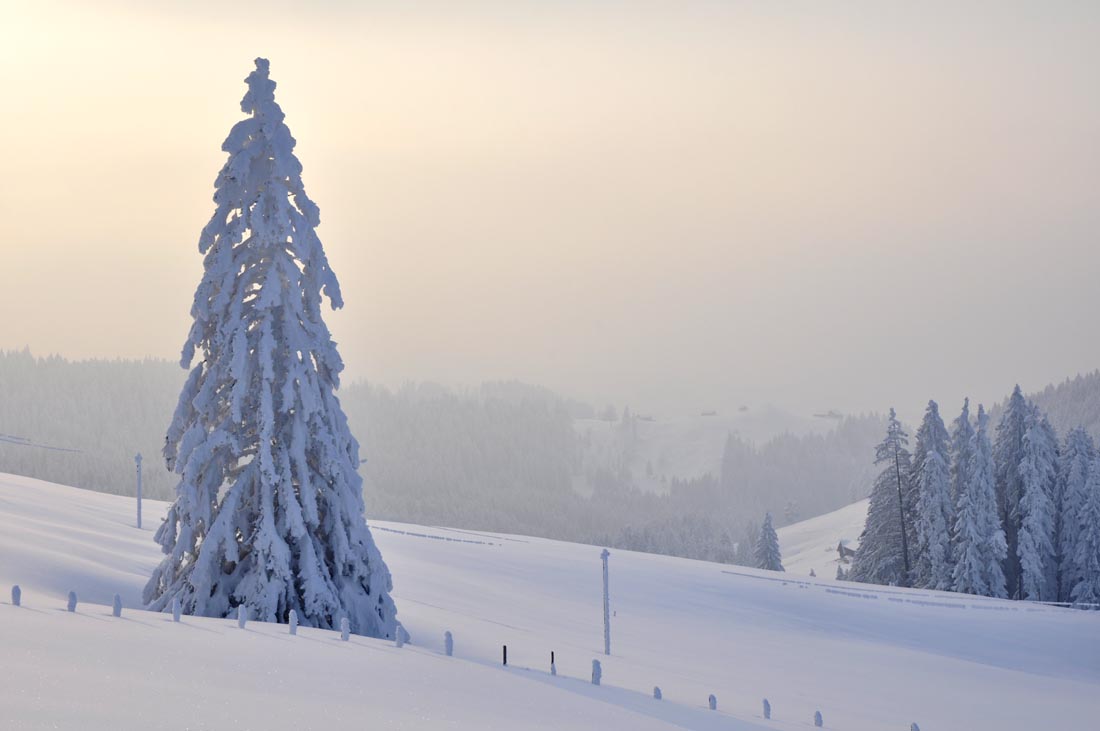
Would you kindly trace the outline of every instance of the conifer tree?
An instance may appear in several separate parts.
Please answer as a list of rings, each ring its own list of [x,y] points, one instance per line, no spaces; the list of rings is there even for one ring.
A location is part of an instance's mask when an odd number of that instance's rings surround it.
[[[951,434],[951,499],[954,504],[958,504],[959,497],[964,490],[969,474],[975,430],[970,420],[969,399],[965,398],[961,413],[952,423]]]
[[[953,591],[1002,598],[1006,597],[1005,580],[1002,565],[1008,551],[997,505],[992,450],[988,435],[988,416],[979,404],[976,431],[973,436],[966,478],[959,496],[955,531],[956,539],[954,550],[956,561],[953,571]]]
[[[784,571],[782,564],[778,537],[773,525],[771,513],[767,512],[765,516],[755,548],[755,567],[773,571]]]
[[[315,231],[320,211],[305,193],[291,135],[275,98],[267,59],[257,59],[240,109],[249,116],[234,126],[221,148],[230,155],[215,183],[216,211],[198,240],[205,270],[192,307],[194,321],[182,352],[181,365],[188,369],[198,349],[202,356],[185,383],[163,452],[169,467],[178,477],[176,497],[155,537],[166,556],[145,587],[144,599],[150,610],[163,611],[178,599],[186,613],[225,618],[239,612],[260,621],[287,622],[293,610],[303,625],[334,629],[345,615],[354,633],[391,638],[397,629],[390,576],[365,522],[358,448],[335,394],[343,364],[320,313],[325,297],[334,309],[343,305],[339,286]]]
[[[1077,604],[1100,605],[1100,460],[1094,460],[1090,467],[1085,499],[1079,514],[1081,530],[1077,540],[1075,561],[1076,569],[1079,573],[1076,582],[1070,592],[1070,600]]]
[[[1018,510],[1020,516],[1017,551],[1021,568],[1019,598],[1040,601],[1052,601],[1056,599],[1056,569],[1054,543],[1055,513],[1053,499],[1057,461],[1056,440],[1051,429],[1036,407],[1029,408],[1027,427],[1023,442],[1023,453],[1019,468],[1021,479],[1021,492]]]
[[[1084,527],[1082,519],[1085,504],[1089,495],[1088,488],[1092,463],[1096,456],[1096,450],[1092,438],[1084,428],[1078,427],[1068,432],[1060,457],[1055,501],[1058,517],[1057,531],[1058,535],[1057,545],[1059,557],[1059,600],[1066,601],[1071,599],[1070,593],[1082,577],[1082,569],[1077,562],[1077,547]]]
[[[908,449],[908,437],[896,417],[895,410],[890,409],[886,437],[876,447],[876,464],[882,468],[874,483],[870,498],[867,519],[849,574],[849,580],[886,585],[906,585],[910,574],[907,538],[905,526],[908,522],[904,497],[905,485],[910,481],[911,459]]]
[[[1020,519],[1019,504],[1022,491],[1022,480],[1019,468],[1023,458],[1023,441],[1027,426],[1029,407],[1022,394],[1020,387],[1016,385],[1009,399],[996,429],[996,437],[993,448],[998,506],[1005,532],[1008,551],[1004,569],[1009,597],[1019,598],[1020,575],[1021,569],[1018,557],[1018,539]]]
[[[918,431],[913,468],[916,497],[915,522],[917,543],[913,585],[942,590],[948,590],[952,584],[951,527],[954,522],[954,507],[950,498],[950,475],[948,461],[949,437],[940,415],[935,401],[929,401],[924,418]]]

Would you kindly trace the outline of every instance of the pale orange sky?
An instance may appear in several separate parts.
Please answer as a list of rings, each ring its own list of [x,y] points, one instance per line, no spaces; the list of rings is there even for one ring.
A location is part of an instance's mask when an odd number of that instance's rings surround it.
[[[924,400],[998,399],[1018,380],[1029,389],[1099,365],[1100,77],[1100,6],[1094,3],[833,3],[635,2],[319,3],[132,3],[5,3],[0,31],[0,105],[4,151],[0,182],[4,283],[0,290],[0,346],[80,357],[177,357],[201,265],[197,236],[212,211],[212,185],[254,56],[268,56],[310,193],[322,210],[321,238],[344,289],[346,309],[328,317],[352,378],[468,383],[517,377],[591,400],[666,412],[770,401],[798,409],[917,409]]]

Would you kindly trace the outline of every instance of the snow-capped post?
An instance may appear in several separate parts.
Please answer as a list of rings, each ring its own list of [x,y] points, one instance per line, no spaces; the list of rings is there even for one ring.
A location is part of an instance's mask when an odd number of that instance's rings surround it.
[[[77,607],[78,600],[77,595],[75,591],[70,591],[68,595],[67,611],[71,612],[75,612]]]
[[[771,716],[771,705],[767,698],[763,698],[763,716],[766,720],[770,720]]]
[[[823,727],[823,718],[820,710],[816,710],[814,716],[814,727]]]
[[[657,700],[662,700],[663,697],[661,689],[659,686],[654,686],[653,691],[653,698]]]
[[[594,685],[600,685],[602,677],[602,667],[600,661],[597,659],[593,659],[592,664],[592,670],[591,683]]]
[[[121,596],[116,593],[113,599],[113,608],[112,612],[114,617],[121,617],[122,611],[122,603]]]
[[[401,624],[397,624],[395,630],[395,647],[402,648],[409,637]]]
[[[179,623],[181,620],[182,609],[182,605],[178,597],[173,599],[172,606],[172,612],[173,622]]]
[[[551,651],[551,655],[550,672],[551,676],[555,676],[557,675],[555,659],[555,655],[554,651]]]
[[[609,588],[608,564],[609,552],[606,548],[601,551],[603,578],[603,609],[604,631],[604,654],[609,656],[611,647],[610,632]]]
[[[136,475],[136,527],[141,530],[142,526],[142,455],[139,453],[135,455]]]
[[[452,632],[448,630],[449,631],[445,631],[444,638],[444,643],[445,653],[447,657],[453,656],[454,647],[453,638]]]
[[[709,709],[713,711],[717,710],[717,700],[715,694],[710,694],[708,698],[708,705]]]
[[[350,634],[350,630],[349,621],[347,617],[342,617],[340,621],[341,640],[345,642],[349,640]]]
[[[294,637],[297,633],[298,625],[299,624],[297,611],[292,609],[289,613],[288,622],[289,634]]]
[[[191,306],[192,321],[179,361],[188,371],[162,453],[176,480],[175,499],[155,534],[164,558],[151,575],[141,599],[150,611],[163,611],[177,595],[190,615],[230,618],[239,604],[261,622],[285,622],[290,609],[296,609],[302,625],[333,631],[345,615],[353,634],[392,639],[397,625],[391,577],[366,522],[359,449],[337,395],[344,364],[321,313],[324,305],[344,306],[339,284],[316,231],[321,213],[304,188],[301,163],[294,154],[295,143],[276,98],[268,60],[257,57],[240,107],[245,116],[232,127],[221,148],[228,156],[214,183],[215,209],[197,241],[204,269]]]
[[[237,619],[238,627],[242,629],[246,627],[248,616],[248,611],[244,604],[238,605]]]
[[[13,606],[19,607],[21,603],[21,588],[17,585],[13,585],[11,591],[11,602]]]
[[[506,644],[502,646],[502,665],[506,667],[508,663],[507,650],[507,646]]]

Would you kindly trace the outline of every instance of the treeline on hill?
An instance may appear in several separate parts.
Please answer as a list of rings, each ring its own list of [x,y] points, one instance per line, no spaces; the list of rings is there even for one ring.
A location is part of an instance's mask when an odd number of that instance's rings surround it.
[[[338,393],[361,449],[365,497],[370,518],[527,534],[719,561],[753,564],[751,550],[765,513],[771,511],[780,525],[831,510],[865,496],[868,480],[866,458],[884,422],[875,416],[850,418],[825,435],[782,435],[758,447],[730,435],[717,474],[684,479],[671,475],[664,493],[642,491],[622,462],[593,456],[573,425],[575,416],[591,417],[591,410],[544,389],[517,383],[498,383],[460,392],[429,384],[411,385],[395,391],[367,384],[348,385]],[[145,496],[172,500],[175,484],[161,457],[164,435],[186,373],[165,361],[69,361],[59,357],[35,358],[27,351],[0,353],[0,435],[0,470],[109,493],[134,494],[134,453],[142,452]],[[624,411],[613,426],[623,455],[636,448],[637,418]]]
[[[1100,605],[1100,461],[1093,438],[1083,425],[1069,428],[1061,442],[1051,420],[1035,402],[1025,399],[1018,385],[1002,409],[994,431],[990,418],[980,405],[976,421],[971,419],[968,400],[948,431],[935,402],[930,400],[910,455],[908,437],[891,409],[886,436],[876,449],[876,463],[881,469],[872,490],[866,525],[848,579],[872,583],[911,586],[1005,598]],[[1068,402],[1051,399],[1047,390],[1048,403],[1064,405]]]

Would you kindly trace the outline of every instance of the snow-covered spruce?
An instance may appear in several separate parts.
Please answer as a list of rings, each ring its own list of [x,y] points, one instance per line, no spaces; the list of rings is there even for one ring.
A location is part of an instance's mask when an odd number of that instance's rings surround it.
[[[951,501],[950,470],[948,462],[949,436],[941,418],[936,402],[930,400],[916,438],[913,463],[913,472],[916,513],[916,539],[913,560],[913,586],[942,590],[950,589],[952,582],[951,527],[954,522],[955,508]]]
[[[1007,546],[997,506],[992,449],[988,434],[988,416],[979,404],[977,430],[972,437],[966,476],[958,498],[957,518],[954,530],[956,541],[954,548],[956,563],[953,570],[952,589],[957,592],[1002,598],[1006,597],[1005,578],[1002,566],[1007,554]]]
[[[961,494],[965,488],[969,474],[975,428],[970,419],[970,411],[969,398],[965,398],[961,413],[952,423],[950,439],[951,474],[951,499],[953,504],[957,505]]]
[[[1056,491],[1056,507],[1059,519],[1057,527],[1057,546],[1059,557],[1059,596],[1061,601],[1072,601],[1071,592],[1083,576],[1084,570],[1078,562],[1078,547],[1083,530],[1082,513],[1088,498],[1088,488],[1092,462],[1096,456],[1096,447],[1090,435],[1084,428],[1078,427],[1067,433],[1060,455]]]
[[[768,721],[771,717],[771,705],[768,699],[766,697],[763,701],[763,717]]]
[[[169,468],[179,476],[176,498],[156,536],[166,556],[147,584],[142,598],[150,610],[162,611],[179,597],[187,614],[227,617],[244,605],[258,621],[286,622],[292,609],[304,625],[331,629],[346,615],[355,634],[393,638],[396,628],[391,578],[365,522],[358,446],[335,394],[343,364],[320,313],[325,297],[335,309],[343,305],[339,286],[315,231],[320,211],[305,193],[293,140],[276,101],[267,59],[258,59],[240,108],[249,116],[235,125],[221,148],[230,156],[215,182],[216,211],[200,236],[199,249],[204,256],[204,274],[191,309],[194,322],[182,352],[181,365],[188,368],[198,350],[202,357],[185,382],[163,452]]]
[[[765,516],[761,530],[756,542],[754,554],[755,568],[784,572],[782,564],[778,537],[773,525],[772,517],[769,511]]]
[[[1017,384],[1006,405],[996,429],[996,437],[993,443],[993,452],[998,508],[1005,533],[1008,551],[1004,566],[1008,597],[1019,598],[1019,591],[1021,567],[1018,557],[1019,504],[1022,493],[1022,479],[1019,467],[1023,459],[1023,443],[1030,408]]]
[[[823,718],[820,710],[816,710],[814,716],[814,727],[823,727]]]
[[[906,486],[910,479],[911,469],[911,458],[907,448],[908,438],[896,416],[895,410],[891,407],[887,428],[887,436],[876,446],[875,463],[882,468],[873,485],[864,529],[847,578],[852,581],[888,585],[905,585],[909,577],[908,529],[910,511],[906,502]]]
[[[1079,514],[1081,529],[1076,548],[1075,565],[1080,573],[1077,581],[1070,591],[1070,600],[1078,604],[1087,605],[1100,605],[1100,458],[1091,464],[1087,491],[1087,495]]]
[[[657,700],[663,700],[663,695],[660,686],[654,686],[653,693],[653,698]]]
[[[1040,601],[1057,600],[1054,540],[1055,526],[1055,509],[1053,499],[1057,460],[1057,440],[1052,428],[1036,407],[1031,406],[1024,437],[1022,458],[1019,467],[1022,490],[1018,507],[1020,517],[1017,550],[1020,566],[1019,598]]]

